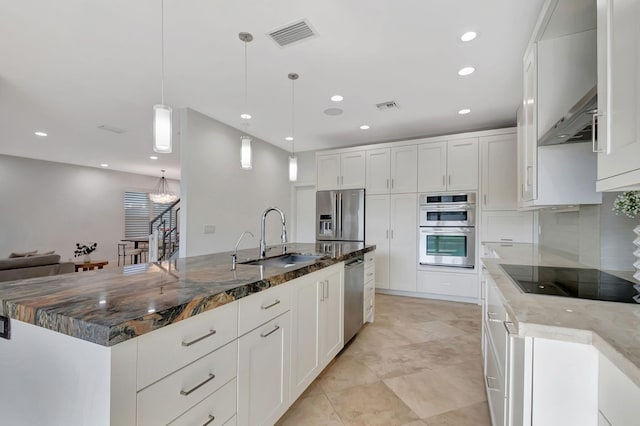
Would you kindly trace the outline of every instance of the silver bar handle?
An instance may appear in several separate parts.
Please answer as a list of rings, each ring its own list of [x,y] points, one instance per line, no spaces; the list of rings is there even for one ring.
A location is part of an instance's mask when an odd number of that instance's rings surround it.
[[[272,330],[266,333],[262,333],[259,335],[263,338],[265,338],[274,333],[281,328],[277,324]]]
[[[344,236],[343,235],[343,216],[342,218],[343,212],[343,208],[342,193],[338,193],[339,201],[339,217],[340,233],[340,237]]]
[[[498,389],[494,387],[491,387],[489,383],[489,380],[498,380],[494,377],[490,376],[485,376],[485,381],[487,389],[493,391],[497,391]]]
[[[182,346],[184,347],[188,347],[203,340],[216,334],[217,331],[215,329],[211,329],[208,333],[200,337],[188,342],[184,341],[182,342]]]
[[[370,273],[367,273],[368,278],[369,277],[374,275],[374,273],[372,272],[368,272]]]
[[[442,185],[445,186],[446,184],[445,179],[446,179],[444,174],[442,177]]]
[[[500,238],[501,241],[513,241],[513,239],[511,238]]]
[[[386,238],[388,241],[389,237],[389,231],[387,228],[386,233]]]
[[[329,282],[330,281],[326,280],[323,282],[325,283],[324,287],[326,290],[326,294],[325,299],[329,299]]]
[[[272,303],[268,305],[262,305],[261,308],[262,310],[266,310],[271,308],[277,305],[282,302],[278,299],[276,299],[275,302]]]
[[[526,169],[526,186],[528,187],[533,184],[530,182],[529,173],[529,168],[533,172],[533,166],[527,166]],[[532,172],[531,177],[532,177],[533,174]]]
[[[485,193],[483,196],[483,203],[486,207],[487,201],[487,196]]]
[[[598,117],[602,117],[605,115],[602,113],[597,113],[592,115],[592,152],[596,153],[600,153],[604,152],[598,147],[597,133]]]
[[[337,178],[337,180],[336,184],[339,185],[340,183],[340,176],[335,177]]]
[[[324,281],[320,281],[321,288],[320,295],[320,300],[321,302],[325,300],[324,293],[325,295],[325,281],[323,280]]]
[[[187,391],[183,390],[180,391],[180,395],[186,396],[190,395],[190,394],[206,384],[215,378],[215,374],[209,373],[209,377],[199,384],[192,388]]]
[[[504,321],[503,324],[508,334],[511,335],[517,334],[517,330],[515,329],[515,325],[510,321]]]
[[[391,187],[393,190],[394,186],[394,180],[392,177],[391,182]]]
[[[451,185],[451,175],[449,175],[448,178],[448,184]]]
[[[206,426],[210,424],[215,420],[215,416],[214,416],[210,414],[208,416],[208,420],[201,426]]]
[[[394,239],[394,231],[392,228],[391,233],[391,239]]]
[[[389,179],[386,179],[386,188],[389,189]]]

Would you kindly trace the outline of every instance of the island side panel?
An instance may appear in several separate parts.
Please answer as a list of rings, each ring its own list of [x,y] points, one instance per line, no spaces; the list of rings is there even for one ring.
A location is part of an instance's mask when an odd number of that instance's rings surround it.
[[[2,371],[2,386],[0,386],[0,409],[3,424],[11,424],[24,426],[49,425],[81,426],[90,424],[95,426],[110,425],[110,417],[111,349],[16,320],[11,320],[11,340],[0,339],[0,367]]]

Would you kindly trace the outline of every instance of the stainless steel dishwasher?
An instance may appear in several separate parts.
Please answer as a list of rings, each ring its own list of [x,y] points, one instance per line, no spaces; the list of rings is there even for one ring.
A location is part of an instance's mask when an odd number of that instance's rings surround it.
[[[344,307],[344,342],[345,344],[354,337],[363,325],[363,307],[364,285],[364,259],[362,255],[346,261],[345,266]]]

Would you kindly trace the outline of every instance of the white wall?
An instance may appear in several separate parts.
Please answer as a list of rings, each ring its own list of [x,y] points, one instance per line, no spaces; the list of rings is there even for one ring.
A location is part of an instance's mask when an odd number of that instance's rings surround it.
[[[252,137],[253,170],[242,170],[240,166],[240,131],[191,109],[183,109],[181,113],[181,247],[181,256],[191,256],[232,250],[240,234],[247,229],[255,235],[242,242],[241,248],[258,246],[261,216],[266,207],[275,206],[281,208],[289,220],[291,205],[291,187],[288,178],[288,152]],[[280,222],[277,213],[269,213],[266,244],[276,244],[280,242]],[[215,225],[215,233],[204,234],[205,225]]]
[[[76,243],[98,242],[97,250],[92,255],[92,259],[104,259],[117,262],[117,243],[124,235],[124,191],[149,192],[157,184],[159,177],[154,177],[24,158],[0,155],[0,246],[0,258],[6,257],[13,251],[37,250],[41,252],[55,250],[64,261],[72,258]],[[169,181],[172,191],[179,193],[179,182]]]

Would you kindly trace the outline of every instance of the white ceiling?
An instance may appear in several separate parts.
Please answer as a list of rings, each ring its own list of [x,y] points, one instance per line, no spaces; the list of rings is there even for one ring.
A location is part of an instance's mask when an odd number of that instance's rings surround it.
[[[521,58],[543,0],[244,0],[165,0],[165,102],[175,108],[187,106],[289,151],[291,144],[283,139],[290,133],[291,84],[286,75],[291,71],[301,74],[296,83],[296,151],[312,150],[511,125],[521,96]],[[174,153],[150,161],[152,105],[160,102],[160,0],[0,0],[0,153],[97,167],[106,162],[112,169],[154,175],[166,167],[168,177],[179,178],[179,146],[174,147]],[[300,18],[307,18],[319,36],[281,49],[264,33]],[[237,36],[240,31],[252,32],[255,40],[248,45],[250,126],[245,129],[239,116],[244,109],[244,46]],[[401,109],[380,112],[374,104],[395,99]],[[460,43],[459,36],[468,30],[478,31],[479,37],[471,43]],[[97,129],[102,123],[127,130],[123,135]],[[466,78],[456,75],[462,66],[474,66],[477,71]],[[333,118],[322,113],[324,109],[338,106],[345,113]],[[342,94],[345,100],[337,105],[328,99],[334,94]],[[471,114],[459,116],[457,110],[470,107]],[[34,135],[37,129],[50,134],[45,139]],[[370,131],[358,130],[361,124],[371,125]]]

